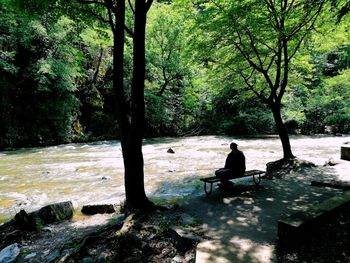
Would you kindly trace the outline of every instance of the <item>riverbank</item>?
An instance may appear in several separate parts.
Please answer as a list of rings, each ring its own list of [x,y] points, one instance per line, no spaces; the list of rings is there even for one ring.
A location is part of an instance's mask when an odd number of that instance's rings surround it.
[[[120,262],[260,262],[304,262],[329,262],[328,255],[338,260],[333,262],[348,262],[350,256],[346,246],[346,238],[343,243],[341,239],[349,236],[349,220],[347,213],[339,215],[323,228],[320,242],[324,246],[315,246],[310,242],[297,251],[277,250],[277,220],[309,207],[335,195],[341,194],[341,190],[311,186],[310,182],[314,180],[338,180],[343,177],[337,171],[350,171],[350,162],[339,160],[333,160],[338,163],[334,166],[306,167],[293,171],[279,179],[263,180],[263,186],[257,189],[250,181],[241,182],[228,192],[221,192],[217,188],[209,198],[205,196],[203,189],[198,189],[195,193],[167,211],[124,220],[119,214],[88,216],[46,227],[37,233],[31,234],[19,241],[21,252],[17,262],[48,262],[59,259],[63,262],[106,262],[116,260]],[[330,231],[335,235],[327,235],[326,230]],[[185,243],[186,247],[181,247],[180,243]],[[117,234],[123,231],[123,235]]]
[[[124,198],[123,160],[119,141],[105,141],[88,144],[72,144],[38,148],[22,149],[12,152],[0,152],[0,223],[12,217],[22,209],[29,211],[34,211],[48,204],[66,201],[72,201],[75,207],[92,203],[120,203]],[[233,141],[237,142],[241,150],[245,153],[248,170],[255,169],[265,170],[268,162],[280,159],[282,153],[280,140],[275,136],[235,137],[219,136],[200,136],[196,137],[145,139],[143,149],[145,168],[145,189],[148,196],[154,200],[169,200],[186,198],[202,188],[199,178],[212,175],[214,170],[222,167],[229,150],[229,143]],[[318,165],[323,165],[326,161],[339,159],[341,145],[350,140],[350,136],[291,136],[291,142],[294,154],[299,158],[313,162]],[[173,149],[174,153],[167,153],[169,148]]]

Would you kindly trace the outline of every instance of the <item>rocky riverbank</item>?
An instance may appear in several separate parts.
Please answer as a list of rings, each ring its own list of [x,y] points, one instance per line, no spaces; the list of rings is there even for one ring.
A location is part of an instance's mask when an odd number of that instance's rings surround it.
[[[202,239],[196,228],[196,220],[183,212],[176,206],[162,211],[156,211],[149,214],[133,214],[125,218],[122,213],[101,214],[86,216],[77,220],[67,220],[46,224],[41,219],[41,225],[36,228],[25,228],[15,220],[8,223],[6,227],[1,227],[0,262],[86,262],[194,262],[196,243]]]

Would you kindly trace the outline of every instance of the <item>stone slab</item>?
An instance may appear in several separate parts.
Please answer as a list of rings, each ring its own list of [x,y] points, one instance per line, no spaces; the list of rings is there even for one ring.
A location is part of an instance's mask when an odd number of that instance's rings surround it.
[[[313,206],[307,210],[298,212],[284,219],[278,221],[278,238],[280,243],[286,245],[291,245],[295,244],[304,236],[310,231],[317,229],[317,224],[322,222],[322,220],[326,219],[329,215],[335,212],[339,209],[344,205],[350,203],[350,191],[341,194],[328,199],[321,203],[317,205]]]

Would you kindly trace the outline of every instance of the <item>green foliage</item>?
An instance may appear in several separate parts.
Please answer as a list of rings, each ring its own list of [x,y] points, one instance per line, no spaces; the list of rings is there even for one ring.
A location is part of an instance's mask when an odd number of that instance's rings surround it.
[[[350,103],[350,70],[348,69],[343,71],[338,75],[334,77],[325,79],[322,87],[319,87],[315,93],[309,98],[307,106],[305,110],[306,120],[304,124],[304,129],[309,132],[322,133],[326,132],[337,133],[350,133],[350,111],[349,107]]]
[[[146,136],[209,134],[247,134],[276,132],[271,115],[261,99],[270,95],[266,78],[252,67],[247,57],[255,64],[266,68],[272,63],[269,69],[271,81],[275,83],[277,76],[277,66],[274,55],[281,37],[293,33],[294,26],[302,20],[304,12],[313,8],[321,1],[294,1],[297,5],[286,14],[284,30],[278,30],[265,1],[246,0],[242,1],[197,1],[177,0],[154,3],[148,14],[146,42]],[[0,0],[0,148],[33,145],[63,143],[72,141],[106,139],[115,138],[118,134],[112,85],[113,71],[113,35],[108,24],[98,18],[107,17],[106,9],[98,5],[83,5],[75,1],[44,1]],[[349,90],[350,46],[348,1],[342,0],[327,4],[314,26],[318,32],[303,30],[293,36],[288,45],[289,54],[297,50],[290,62],[288,72],[288,83],[282,101],[282,115],[289,132],[300,133],[350,133]],[[124,72],[124,85],[128,97],[130,95],[132,64],[132,36],[126,33]],[[133,15],[130,9],[127,13],[127,27],[133,28]],[[276,15],[283,15],[281,7],[277,5]],[[237,47],[245,48],[243,54]]]
[[[185,41],[184,27],[181,15],[172,11],[172,6],[168,4],[158,4],[153,6],[150,12],[147,38],[146,43],[147,76],[146,89],[146,110],[147,130],[148,136],[171,135],[177,135],[182,133],[185,128],[186,104],[185,92],[190,86],[191,70],[184,52],[185,45]]]
[[[1,137],[0,147],[7,146],[32,145],[42,143],[46,144],[67,142],[74,139],[75,134],[74,127],[78,125],[77,119],[79,102],[74,94],[83,76],[81,66],[84,61],[82,53],[73,45],[78,41],[74,31],[74,22],[64,17],[49,25],[46,20],[31,19],[11,9],[7,9],[6,41],[13,45],[3,45],[7,53],[13,54],[11,58],[6,60],[8,66],[11,62],[11,67],[1,67],[1,79],[3,88],[1,92],[2,103],[0,105],[2,127],[0,131]],[[7,18],[10,16],[16,17],[15,22]]]

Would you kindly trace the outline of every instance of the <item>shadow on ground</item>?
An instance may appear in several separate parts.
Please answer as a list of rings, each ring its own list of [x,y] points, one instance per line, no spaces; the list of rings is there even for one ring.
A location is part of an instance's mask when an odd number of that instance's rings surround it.
[[[281,179],[264,180],[261,187],[252,186],[252,181],[245,184],[236,185],[231,191],[223,192],[218,189],[214,189],[212,195],[207,197],[202,189],[195,190],[197,195],[186,198],[181,205],[186,212],[196,217],[202,222],[201,228],[207,238],[212,241],[200,244],[197,251],[198,257],[198,250],[202,251],[202,261],[197,258],[196,262],[268,262],[275,261],[275,246],[277,239],[277,221],[294,213],[321,202],[341,192],[335,189],[314,187],[310,185],[312,180],[329,179],[337,179],[334,170],[330,167],[318,167],[314,168],[306,168],[297,172],[293,172]]]

